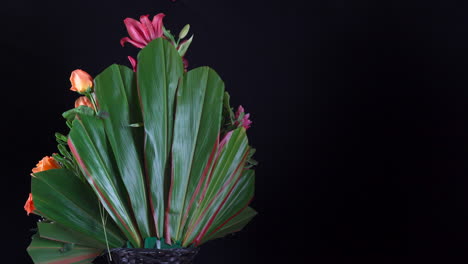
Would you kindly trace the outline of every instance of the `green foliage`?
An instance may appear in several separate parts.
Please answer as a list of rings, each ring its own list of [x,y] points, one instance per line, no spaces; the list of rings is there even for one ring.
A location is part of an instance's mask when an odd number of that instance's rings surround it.
[[[257,215],[256,211],[250,207],[246,207],[246,208],[239,212],[230,219],[221,225],[209,235],[204,238],[203,242],[214,239],[223,237],[231,233],[237,232],[241,230],[251,221],[253,217]]]
[[[257,214],[248,206],[254,195],[254,149],[249,146],[245,128],[235,126],[235,115],[229,103],[229,94],[224,91],[224,83],[218,74],[207,66],[184,72],[181,49],[177,50],[171,42],[175,42],[173,36],[165,29],[165,34],[170,39],[157,39],[148,44],[138,55],[137,74],[124,66],[112,65],[95,78],[95,94],[99,107],[97,111],[85,106],[67,111],[63,115],[71,129],[69,135],[56,134],[58,153],[53,155],[63,168],[36,173],[32,179],[32,191],[37,212],[49,221],[38,224],[39,230],[28,250],[36,263],[43,263],[76,257],[79,261],[65,263],[87,263],[109,245],[110,248],[121,247],[169,248],[195,246],[240,230]],[[48,250],[40,251],[42,245],[51,246]]]
[[[173,241],[180,241],[182,236],[182,228],[181,223],[183,214],[187,209],[198,184],[217,140],[220,128],[223,93],[224,93],[224,84],[220,77],[211,69],[207,67],[202,67],[190,71],[181,79],[178,91],[174,130],[174,142],[172,148],[172,168],[171,191],[169,195],[168,210],[169,214],[167,220],[170,224],[169,229],[170,236]]]
[[[171,173],[170,160],[170,155],[172,144],[174,121],[175,98],[179,80],[183,73],[183,67],[182,60],[173,46],[167,41],[161,38],[153,41],[146,46],[138,55],[138,86],[144,126],[144,158],[149,189],[151,209],[156,231],[156,236],[161,238],[164,234],[164,218],[170,182],[169,174]]]
[[[95,192],[102,204],[114,221],[129,240],[137,247],[142,246],[142,240],[134,220],[132,216],[131,207],[128,201],[128,194],[123,183],[115,164],[115,160],[111,148],[106,135],[105,125],[103,120],[93,116],[80,115],[73,123],[73,128],[70,133],[69,138],[69,145],[83,172],[88,182]],[[133,196],[138,194],[129,194]]]
[[[32,193],[36,210],[42,216],[61,225],[66,228],[92,238],[101,244],[107,243],[103,232],[107,232],[108,241],[111,247],[118,247],[124,244],[124,240],[122,234],[116,226],[111,221],[105,226],[102,225],[101,214],[99,210],[99,203],[88,184],[81,181],[68,169],[53,169],[33,174],[31,185]]]
[[[141,151],[143,144],[143,129],[130,127],[132,123],[138,122],[142,121],[141,113],[136,86],[136,80],[133,71],[127,67],[116,65],[112,65],[101,73],[95,80],[95,86],[96,96],[100,106],[100,112],[106,113],[109,117],[102,119],[105,129],[105,133],[110,145],[117,167],[118,173],[122,180],[127,192],[133,195],[129,196],[131,206],[141,237],[151,237],[147,199],[145,185],[145,179]]]
[[[58,144],[57,146],[57,150],[58,148],[60,154],[56,153],[52,155],[55,160],[59,162],[60,166],[69,170],[73,172],[77,177],[83,181],[84,181],[84,177],[81,172],[77,162],[72,155],[69,150],[68,145],[68,137],[60,133],[55,133],[56,139]]]
[[[178,49],[178,51],[181,57],[185,56],[185,55],[193,40],[193,34],[188,40],[181,43]]]
[[[64,243],[84,245],[89,246],[93,248],[100,249],[106,249],[106,244],[102,242],[83,234],[84,233],[77,232],[67,228],[60,224],[55,222],[39,222],[38,225],[39,234],[41,238],[50,239],[50,240],[59,241]]]
[[[223,135],[223,136],[229,132],[235,129],[234,123],[235,115],[232,108],[230,104],[230,96],[228,92],[225,92],[223,100],[222,124],[221,131],[221,135]]]
[[[94,259],[102,253],[102,249],[89,247],[88,246],[78,245],[71,243],[56,241],[43,238],[37,234],[32,237],[32,241],[27,250],[33,261],[37,264],[62,263],[77,264],[83,264],[87,263],[91,264]]]
[[[239,128],[227,135],[225,146],[218,148],[219,158],[215,162],[210,169],[211,173],[210,177],[205,180],[205,188],[201,194],[197,207],[189,215],[182,245],[187,246],[193,243],[197,246],[201,242],[203,237],[208,234],[206,233],[214,224],[213,220],[217,215],[234,189],[241,177],[243,169],[248,153],[248,144],[246,134],[244,128]]]
[[[75,120],[76,116],[79,115],[94,116],[95,114],[94,110],[86,106],[80,106],[76,108],[74,108],[63,113],[62,116],[69,122],[73,122],[71,121]]]

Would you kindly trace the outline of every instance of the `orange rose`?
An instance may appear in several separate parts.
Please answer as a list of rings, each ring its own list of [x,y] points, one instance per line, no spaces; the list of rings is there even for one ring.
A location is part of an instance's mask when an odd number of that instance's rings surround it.
[[[60,165],[57,163],[53,157],[45,156],[47,157],[45,157],[37,163],[36,167],[32,169],[32,172],[35,173],[52,169],[60,168]]]
[[[33,199],[32,194],[30,193],[28,198],[24,206],[25,212],[26,210],[27,214],[28,216],[29,214],[34,212],[35,209]]]
[[[81,96],[83,97],[79,97],[75,102],[75,108],[76,108],[83,105],[84,106],[86,106],[90,108],[94,109],[94,107],[91,101],[85,96]]]
[[[83,93],[87,91],[93,87],[93,78],[86,72],[80,69],[77,69],[72,72],[70,77],[70,81],[72,85],[73,86],[69,89],[80,93]]]

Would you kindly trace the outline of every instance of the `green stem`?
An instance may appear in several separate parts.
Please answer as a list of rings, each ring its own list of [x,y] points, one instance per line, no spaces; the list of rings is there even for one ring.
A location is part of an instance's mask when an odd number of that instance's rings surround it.
[[[89,98],[93,105],[95,113],[97,114],[98,113],[97,106],[96,102],[95,101],[94,97],[90,92],[86,92],[86,96]]]

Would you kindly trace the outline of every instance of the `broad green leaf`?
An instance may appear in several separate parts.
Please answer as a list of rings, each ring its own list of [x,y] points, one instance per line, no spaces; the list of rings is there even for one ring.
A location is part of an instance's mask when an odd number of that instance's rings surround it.
[[[142,237],[151,237],[145,183],[145,179],[140,152],[142,148],[143,129],[131,127],[131,124],[142,121],[134,75],[132,70],[124,66],[112,65],[105,70],[95,78],[95,91],[101,111],[106,113],[108,117],[103,119],[106,134],[111,146],[120,175],[128,193],[132,209],[140,232]]]
[[[202,194],[200,203],[192,215],[186,230],[183,245],[186,246],[190,245],[192,242],[196,244],[202,241],[201,239],[211,226],[214,219],[233,191],[236,184],[242,174],[242,170],[245,164],[248,152],[248,143],[244,128],[241,127],[229,133],[224,140],[225,142],[220,143],[220,152],[216,162],[211,170],[210,174],[205,183],[206,187]]]
[[[58,223],[67,228],[96,240],[102,244],[106,244],[104,231],[106,231],[109,244],[112,247],[119,247],[123,245],[124,241],[122,234],[116,226],[110,221],[103,228],[101,216],[99,209],[99,202],[90,187],[85,183],[81,181],[70,171],[66,169],[53,169],[33,174],[32,180],[32,193],[35,207],[37,212],[48,219]]]
[[[83,234],[66,228],[58,223],[37,222],[39,232],[38,233],[41,238],[57,241],[65,243],[77,244],[98,249],[106,249],[106,244],[99,241]]]
[[[85,177],[99,198],[101,203],[115,222],[130,242],[139,248],[142,244],[142,240],[132,217],[131,206],[127,203],[128,195],[123,185],[119,174],[114,165],[114,158],[111,150],[108,144],[104,126],[104,121],[96,117],[79,115],[77,119],[73,122],[73,128],[70,133],[69,138],[69,145],[72,152],[79,164]]]
[[[169,200],[169,222],[171,238],[175,241],[179,241],[181,237],[181,219],[199,182],[214,146],[218,138],[220,128],[222,107],[224,92],[224,84],[216,72],[206,66],[192,70],[183,76],[178,90],[174,130],[174,142],[172,148],[172,162],[173,170]]]
[[[176,49],[166,39],[158,38],[147,45],[138,55],[138,68],[137,72],[138,84],[145,134],[144,157],[150,195],[150,205],[155,224],[157,237],[161,238],[163,233],[165,206],[167,199],[168,187],[170,183],[169,179],[170,171],[170,165],[169,160],[172,140],[174,117],[174,101],[179,80],[183,73],[183,66],[182,61]]]
[[[231,217],[246,208],[249,203],[253,199],[254,193],[255,178],[253,170],[245,170],[240,178],[238,182],[234,187],[233,191],[228,197],[225,203],[215,217],[213,223],[209,229],[207,230],[206,234],[210,234],[217,228],[227,221]]]
[[[214,239],[223,237],[231,233],[237,232],[243,229],[251,220],[258,213],[250,207],[247,207],[238,214],[233,217],[208,236],[204,237],[203,243]]]
[[[102,251],[102,249],[91,248],[79,245],[74,245],[46,239],[39,237],[37,234],[32,237],[31,243],[27,250],[29,254],[33,260],[35,264],[78,264],[91,263]]]

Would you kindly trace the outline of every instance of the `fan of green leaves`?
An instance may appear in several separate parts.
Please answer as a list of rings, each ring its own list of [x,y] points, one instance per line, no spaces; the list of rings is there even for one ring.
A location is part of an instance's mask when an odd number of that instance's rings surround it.
[[[83,105],[64,114],[71,129],[68,136],[58,136],[61,155],[55,155],[64,168],[47,171],[35,174],[32,182],[32,192],[37,210],[47,221],[40,223],[38,230],[28,250],[36,263],[88,263],[104,249],[124,246],[154,248],[198,246],[204,242],[241,230],[257,213],[248,206],[254,194],[254,172],[249,164],[253,151],[248,142],[245,128],[236,126],[223,81],[215,71],[207,67],[201,67],[185,72],[181,57],[171,43],[161,38],[150,42],[138,55],[138,71],[134,72],[125,66],[112,65],[95,78],[95,95],[99,106],[97,112]],[[70,152],[64,147],[67,140]]]

